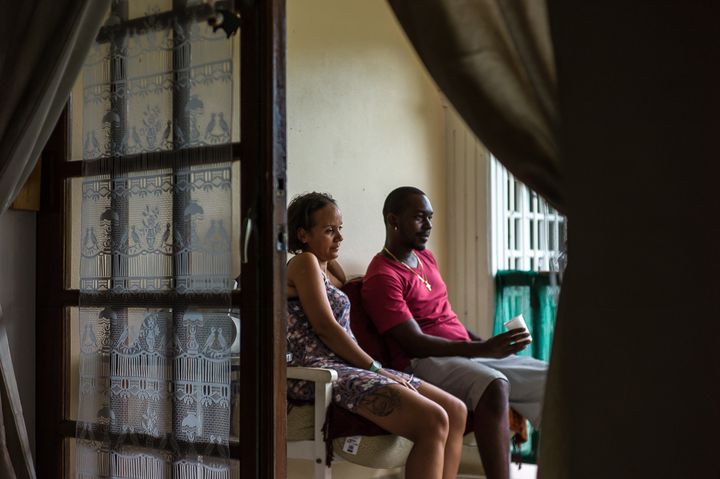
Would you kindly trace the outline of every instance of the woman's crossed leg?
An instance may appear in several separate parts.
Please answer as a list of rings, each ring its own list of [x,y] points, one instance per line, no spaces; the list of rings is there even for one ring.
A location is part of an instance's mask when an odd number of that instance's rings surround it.
[[[364,396],[358,405],[356,412],[390,432],[407,438],[414,443],[405,465],[406,477],[413,478],[455,479],[459,465],[463,438],[466,422],[467,410],[464,403],[434,386],[424,382],[418,388],[417,392],[407,387],[396,384],[385,386]]]

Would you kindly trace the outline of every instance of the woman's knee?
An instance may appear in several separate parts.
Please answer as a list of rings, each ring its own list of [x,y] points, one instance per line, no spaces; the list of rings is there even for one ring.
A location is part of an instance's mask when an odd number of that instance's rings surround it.
[[[466,427],[469,413],[466,404],[462,401],[456,399],[455,403],[457,410],[457,418],[459,426],[462,430],[463,434],[464,434]]]
[[[450,427],[450,419],[448,413],[443,407],[436,403],[428,400],[422,407],[420,413],[415,423],[416,427],[414,426],[413,437],[408,438],[416,442],[419,440],[436,439],[444,442],[448,435]]]
[[[464,431],[467,419],[468,412],[465,403],[454,396],[449,395],[443,406],[448,415],[451,428],[460,428]]]

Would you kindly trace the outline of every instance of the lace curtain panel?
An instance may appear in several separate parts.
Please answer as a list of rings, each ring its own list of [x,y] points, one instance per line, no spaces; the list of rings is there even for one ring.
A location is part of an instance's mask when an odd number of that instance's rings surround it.
[[[232,270],[232,151],[233,93],[239,91],[233,80],[233,43],[221,30],[214,34],[200,8],[174,12],[151,9],[143,12],[144,19],[131,22],[115,7],[86,60],[82,75],[83,111],[82,115],[83,163],[80,292],[80,381],[78,421],[77,478],[206,478],[221,479],[239,477],[238,464],[229,457],[232,406],[237,400],[232,364],[238,328],[229,313],[235,274]]]

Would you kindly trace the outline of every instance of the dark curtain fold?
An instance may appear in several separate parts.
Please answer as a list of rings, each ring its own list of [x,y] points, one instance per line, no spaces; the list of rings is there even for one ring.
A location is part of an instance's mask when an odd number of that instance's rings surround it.
[[[441,89],[472,130],[497,158],[518,178],[543,196],[559,211],[565,212],[565,200],[562,188],[563,174],[558,151],[557,136],[558,120],[554,63],[545,0],[388,0],[397,17],[420,57]]]
[[[562,154],[565,167],[568,214],[569,261],[564,276],[546,395],[541,460],[542,478],[696,478],[716,475],[717,426],[720,422],[720,404],[716,393],[720,378],[718,300],[720,289],[720,262],[717,257],[720,164],[717,151],[720,126],[720,38],[717,25],[720,9],[718,2],[649,2],[548,0],[559,86],[558,102],[562,120]]]

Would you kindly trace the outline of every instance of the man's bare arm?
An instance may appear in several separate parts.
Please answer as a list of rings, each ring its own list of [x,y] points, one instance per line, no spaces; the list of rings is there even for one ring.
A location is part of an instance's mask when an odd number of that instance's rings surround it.
[[[474,341],[481,341],[484,339],[480,337],[467,328],[465,328],[470,338]]]
[[[411,319],[390,329],[387,333],[396,340],[408,355],[412,357],[445,356],[482,357],[502,358],[520,351],[530,343],[528,333],[523,329],[515,329],[485,340],[475,340],[469,341],[452,340],[424,334],[415,320]]]

